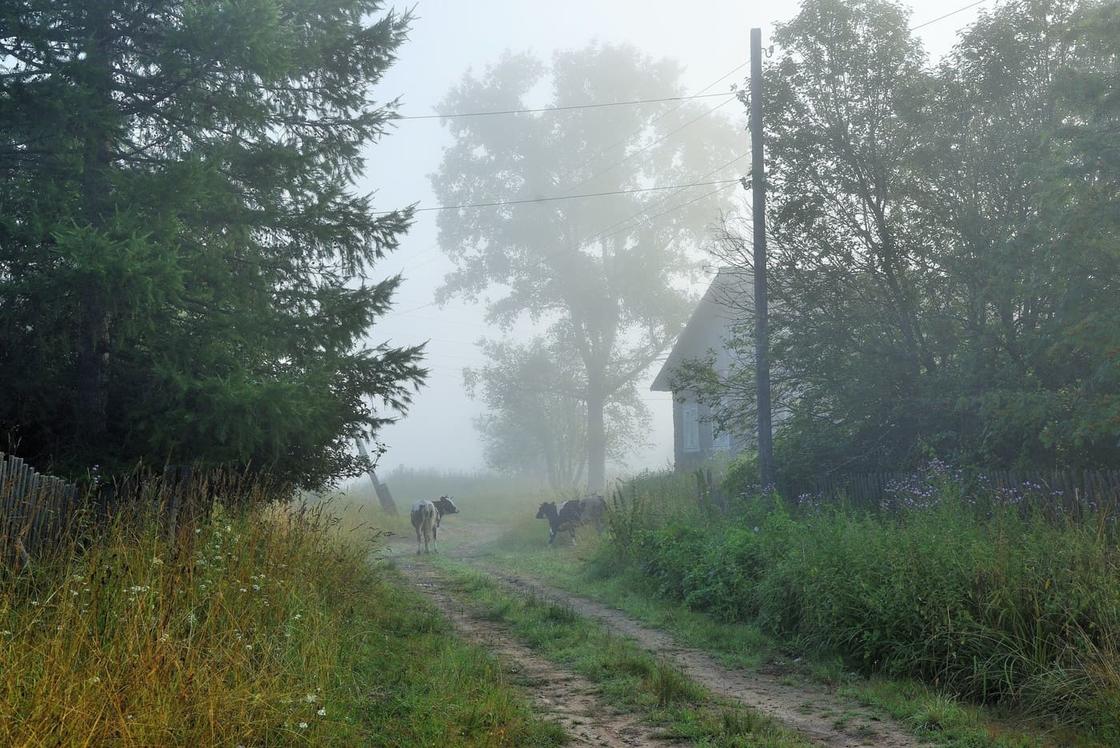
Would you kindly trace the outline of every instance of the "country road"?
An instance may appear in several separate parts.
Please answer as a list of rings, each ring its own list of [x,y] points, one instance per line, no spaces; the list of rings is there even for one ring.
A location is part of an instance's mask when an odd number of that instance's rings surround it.
[[[682,645],[667,633],[638,622],[621,611],[494,563],[485,548],[501,534],[502,527],[455,517],[444,526],[441,556],[466,564],[520,597],[534,597],[561,605],[670,662],[718,698],[735,701],[781,723],[812,744],[832,748],[914,748],[924,744],[893,723],[819,685],[803,683],[782,673],[728,668],[703,651]],[[553,717],[567,729],[575,745],[620,746],[657,746],[673,742],[660,737],[657,729],[605,703],[597,694],[595,686],[578,675],[544,659],[522,643],[500,622],[479,616],[468,603],[456,597],[443,572],[425,556],[416,556],[413,539],[396,537],[388,556],[419,591],[446,615],[463,638],[482,645],[499,658],[545,715]]]

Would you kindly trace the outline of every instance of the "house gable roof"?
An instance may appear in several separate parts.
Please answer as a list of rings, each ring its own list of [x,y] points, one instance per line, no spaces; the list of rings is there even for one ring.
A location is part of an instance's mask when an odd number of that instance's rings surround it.
[[[729,331],[732,324],[744,317],[743,302],[749,304],[753,298],[753,280],[750,271],[734,268],[721,268],[706,291],[676,340],[666,360],[651,384],[651,391],[672,391],[672,383],[676,370],[687,360],[703,355],[705,349],[701,347],[705,341],[712,341],[718,333]]]

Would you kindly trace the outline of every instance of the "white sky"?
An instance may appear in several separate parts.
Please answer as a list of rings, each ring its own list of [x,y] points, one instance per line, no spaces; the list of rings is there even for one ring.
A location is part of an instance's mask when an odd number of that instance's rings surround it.
[[[799,3],[792,0],[771,0],[765,3],[736,0],[574,0],[419,0],[410,37],[377,93],[381,99],[402,98],[401,114],[428,114],[469,68],[479,72],[506,50],[531,51],[547,61],[554,50],[578,48],[592,41],[632,43],[653,56],[676,58],[686,66],[685,84],[694,92],[749,59],[749,28],[760,25],[766,47],[773,23],[795,16]],[[382,471],[401,465],[465,471],[483,467],[481,446],[471,423],[480,408],[462,392],[462,367],[484,363],[474,342],[495,332],[486,328],[481,308],[456,302],[442,308],[434,304],[434,292],[452,266],[439,250],[434,212],[421,213],[399,250],[374,268],[374,276],[405,275],[392,312],[372,330],[369,341],[411,344],[428,340],[430,377],[405,419],[382,430],[381,437],[390,448],[380,463]],[[377,209],[389,209],[419,201],[422,206],[435,205],[427,177],[438,170],[443,148],[451,141],[439,119],[401,122],[396,132],[369,151],[363,190],[376,190]],[[649,392],[647,382],[642,384],[653,418],[648,447],[629,460],[630,469],[667,466],[672,460],[671,396]],[[989,1],[918,30],[930,57],[939,57],[952,46],[956,33],[997,0]],[[969,0],[919,1],[910,2],[915,26],[969,4]],[[732,116],[746,127],[745,113],[732,111]]]

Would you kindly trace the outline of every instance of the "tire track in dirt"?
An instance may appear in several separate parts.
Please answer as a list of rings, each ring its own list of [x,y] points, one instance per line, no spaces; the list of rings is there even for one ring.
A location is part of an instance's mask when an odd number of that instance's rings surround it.
[[[787,684],[780,675],[725,667],[703,651],[679,645],[669,634],[637,622],[622,612],[599,603],[480,562],[476,556],[471,558],[473,568],[486,573],[517,594],[534,596],[569,608],[581,615],[598,621],[617,634],[629,637],[647,650],[675,664],[689,677],[715,694],[751,707],[796,731],[815,744],[832,748],[917,748],[926,744],[909,734],[899,725],[882,719],[856,704],[822,688]]]
[[[602,700],[595,685],[581,676],[558,667],[518,642],[508,628],[499,623],[474,617],[444,589],[445,582],[433,567],[402,555],[395,558],[396,565],[410,582],[449,619],[460,636],[494,654],[515,682],[528,694],[541,716],[561,724],[570,737],[569,745],[615,748],[640,748],[670,745],[674,742],[659,737],[657,731],[635,716],[619,711]]]

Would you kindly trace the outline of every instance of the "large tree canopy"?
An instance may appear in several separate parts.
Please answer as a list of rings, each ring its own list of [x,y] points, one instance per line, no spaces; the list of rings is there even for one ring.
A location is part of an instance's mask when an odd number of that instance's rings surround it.
[[[633,193],[441,212],[439,242],[458,267],[448,278],[442,293],[477,297],[490,288],[503,293],[489,304],[491,319],[506,325],[525,315],[548,326],[549,340],[576,352],[584,385],[580,396],[587,413],[588,481],[592,489],[603,488],[607,442],[604,413],[612,402],[632,401],[636,379],[668,344],[688,313],[688,303],[679,283],[695,265],[689,253],[731,192],[707,186],[667,192]],[[718,99],[701,105],[618,106],[509,117],[468,117],[449,121],[456,142],[447,150],[433,187],[442,204],[461,204],[626,191],[735,177],[735,162],[747,150],[744,136],[716,114],[704,115],[722,105]],[[549,66],[528,55],[508,55],[480,76],[469,75],[441,102],[444,112],[523,108],[547,87],[550,106],[566,106],[682,95],[681,68],[673,61],[649,59],[630,47],[595,46],[556,55]]]
[[[1055,0],[1005,3],[965,30],[953,52],[937,67],[929,67],[900,7],[878,0],[806,0],[799,15],[774,34],[779,50],[765,70],[769,183],[773,357],[790,417],[779,429],[780,456],[787,473],[808,475],[833,470],[893,470],[928,455],[989,466],[1115,465],[1120,458],[1120,210],[1116,81],[1120,79],[1120,16],[1116,4]],[[724,244],[725,260],[750,270],[748,246],[732,232]],[[692,377],[714,403],[724,389],[711,377]]]
[[[383,11],[379,0],[256,0],[234,3],[196,3],[179,0],[13,0],[0,6],[0,398],[0,435],[42,468],[77,470],[95,463],[115,468],[146,461],[251,464],[310,487],[356,468],[347,446],[379,425],[373,402],[401,408],[422,376],[418,349],[362,346],[371,322],[387,308],[397,279],[356,283],[383,253],[394,248],[410,217],[407,211],[378,215],[352,182],[363,167],[362,148],[382,134],[393,110],[370,99],[370,90],[391,63],[405,33],[408,19]]]

